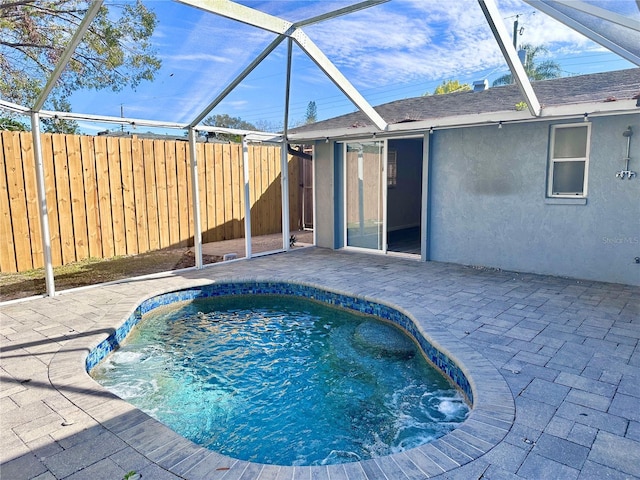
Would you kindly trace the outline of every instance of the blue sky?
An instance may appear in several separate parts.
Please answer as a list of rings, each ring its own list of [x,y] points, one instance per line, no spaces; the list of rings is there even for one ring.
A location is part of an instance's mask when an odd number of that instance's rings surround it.
[[[490,82],[508,70],[476,0],[393,0],[387,3],[304,28],[306,33],[372,105],[420,95],[435,88],[442,80],[455,79],[469,83],[487,78]],[[144,2],[156,12],[159,21],[152,41],[163,64],[154,81],[142,84],[136,90],[76,92],[71,99],[73,112],[118,116],[123,109],[125,117],[182,122],[189,122],[275,38],[273,34],[169,0],[148,1]],[[518,42],[547,46],[551,58],[561,65],[566,76],[627,68],[634,66],[520,0],[496,0],[502,17],[510,32],[516,15],[523,32]],[[263,129],[282,128],[286,59],[287,50],[285,41],[212,112],[241,118]],[[290,126],[303,121],[308,103],[315,101],[319,120],[354,111],[355,107],[294,43],[290,107]],[[300,20],[355,3],[351,1],[276,0],[238,2],[291,21]],[[615,0],[617,11],[640,18],[635,0]],[[103,130],[105,126],[83,121],[79,126],[87,133]],[[105,0],[109,6],[120,0]]]

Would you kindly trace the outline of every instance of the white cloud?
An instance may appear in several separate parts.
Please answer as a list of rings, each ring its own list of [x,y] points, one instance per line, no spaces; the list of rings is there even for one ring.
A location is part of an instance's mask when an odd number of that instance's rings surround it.
[[[308,28],[308,34],[353,83],[360,88],[372,88],[421,80],[428,81],[472,75],[476,72],[507,69],[506,63],[476,1],[396,0]],[[532,7],[520,0],[499,0],[499,8],[502,19],[510,33],[516,15],[520,15],[518,24],[525,29],[518,42],[547,46],[551,58],[571,52],[576,55],[584,52],[601,50],[601,48],[583,36],[541,12],[536,12]]]
[[[519,36],[519,44],[526,43],[536,45],[545,45],[552,51],[566,45],[572,45],[578,49],[588,48],[591,44],[590,40],[575,31],[549,16],[541,12],[536,10],[519,0],[501,0],[500,3],[501,10],[505,15],[511,17],[505,22],[510,29],[516,15],[520,15],[519,20],[519,28],[523,28],[523,34]]]
[[[234,108],[239,108],[247,106],[250,103],[246,100],[239,100],[235,101],[231,101],[225,102],[225,105],[227,105]]]
[[[188,62],[206,62],[229,63],[233,63],[233,59],[226,57],[204,53],[192,53],[190,54],[183,54],[169,55],[163,58],[167,61],[179,63]]]
[[[370,92],[386,101],[398,98],[400,89],[410,96],[414,90],[398,88],[413,84],[420,93],[428,89],[425,85],[447,79],[469,80],[507,72],[506,64],[476,0],[394,0],[389,2],[303,28],[328,57],[361,92]],[[189,122],[230,83],[275,38],[274,34],[173,2],[158,2],[159,24],[153,39],[164,63],[154,84],[141,84],[136,93],[108,100],[117,107],[123,103],[127,112],[141,117]],[[496,0],[503,20],[510,34],[515,15],[519,14],[519,24],[525,29],[518,42],[547,46],[552,58],[580,55],[585,52],[599,52],[603,49],[565,26],[519,0]],[[235,116],[264,111],[268,117],[268,102],[280,105],[283,99],[284,65],[286,50],[284,41],[233,93],[222,106]],[[344,98],[317,67],[296,47],[293,62],[293,89],[307,103],[308,99],[321,99],[327,104],[343,102]],[[252,1],[243,3],[288,20],[299,20],[346,6],[344,1]]]
[[[406,0],[396,3],[400,8],[392,2],[315,27],[308,34],[326,53],[329,58],[351,78],[356,78],[359,86],[370,87],[414,81],[420,79],[431,80],[454,76],[500,64],[503,60],[476,2],[436,2],[420,0]]]

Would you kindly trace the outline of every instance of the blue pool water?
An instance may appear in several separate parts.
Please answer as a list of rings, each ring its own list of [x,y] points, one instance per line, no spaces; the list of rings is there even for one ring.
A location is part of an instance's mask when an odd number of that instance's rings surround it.
[[[122,346],[90,372],[94,379],[113,392],[164,423],[180,434],[210,449],[242,460],[281,465],[312,465],[350,462],[390,454],[420,445],[446,434],[466,418],[468,407],[462,396],[442,374],[428,364],[415,344],[399,329],[373,318],[308,300],[289,296],[255,295],[199,299],[156,309],[133,329]]]

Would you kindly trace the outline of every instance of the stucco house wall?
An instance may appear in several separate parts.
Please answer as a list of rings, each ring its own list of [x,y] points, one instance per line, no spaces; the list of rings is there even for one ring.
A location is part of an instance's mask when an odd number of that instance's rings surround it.
[[[638,136],[632,139],[631,169],[640,170],[640,114],[593,118],[592,123],[587,204],[549,203],[546,197],[548,150],[551,125],[564,122],[539,122],[506,125],[501,129],[491,126],[438,131],[431,136],[430,260],[498,268],[502,269],[640,285],[640,264],[635,264],[635,257],[640,257],[640,178],[620,180],[614,174],[623,168],[626,154],[626,139],[621,134],[630,124]]]
[[[379,131],[363,112],[355,112],[294,129],[289,133],[302,142],[316,141],[314,159],[317,218],[316,226],[317,246],[342,249],[344,242],[342,145],[337,141],[357,141],[387,138],[389,150],[396,149],[406,169],[398,172],[398,176],[405,172],[416,180],[415,185],[388,191],[388,231],[413,225],[418,219],[416,206],[424,215],[421,225],[426,241],[425,259],[430,260],[584,279],[640,285],[640,68],[567,77],[535,82],[531,85],[543,107],[537,119],[513,107],[523,100],[517,85],[508,85],[477,92],[461,92],[403,99],[377,106],[376,110],[388,124],[387,130]],[[547,198],[549,151],[552,125],[583,124],[585,118],[590,122],[590,150],[586,198]],[[627,141],[623,134],[630,125],[632,131],[629,169],[638,175],[630,180],[616,178],[616,173],[624,169]],[[423,184],[419,185],[420,144],[430,152],[423,167]]]
[[[621,134],[630,125],[635,133],[631,140],[631,169],[640,173],[640,114],[592,118],[591,152],[588,170],[588,192],[586,203],[546,199],[549,139],[551,125],[575,122],[577,120],[508,124],[499,129],[495,125],[439,130],[430,135],[429,247],[428,260],[610,282],[640,285],[640,265],[634,261],[640,254],[640,176],[630,180],[616,179],[616,172],[623,169],[627,141]],[[316,142],[314,154],[317,246],[329,248],[341,248],[342,216],[340,143]]]

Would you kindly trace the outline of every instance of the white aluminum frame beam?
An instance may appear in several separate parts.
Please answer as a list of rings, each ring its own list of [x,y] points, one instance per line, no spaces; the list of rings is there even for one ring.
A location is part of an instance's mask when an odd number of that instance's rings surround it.
[[[39,118],[54,118],[78,121],[90,121],[104,123],[111,123],[120,125],[145,126],[149,127],[170,128],[185,130],[189,130],[189,125],[184,123],[176,123],[164,121],[147,120],[134,118],[128,118],[75,113],[71,112],[59,112],[44,110],[39,112]],[[197,131],[225,133],[235,135],[246,135],[249,141],[279,143],[282,139],[282,134],[267,132],[236,129],[222,127],[199,125]],[[27,107],[0,99],[0,109],[20,114],[30,115],[32,110]]]
[[[541,1],[537,0],[523,0],[528,4],[557,20],[604,47],[632,63],[640,67],[640,56],[636,55],[599,34],[587,28],[582,24],[553,8]],[[567,6],[573,6],[571,3]]]
[[[573,0],[569,1],[565,0],[554,0],[554,2],[569,8],[588,14],[633,30],[640,31],[640,22],[603,8],[588,4],[580,0]]]
[[[198,8],[224,17],[233,20],[252,26],[278,34],[283,34],[293,27],[293,23],[252,8],[244,6],[229,0],[177,0],[178,2]]]
[[[364,9],[390,1],[391,0],[366,0],[356,4],[352,5],[330,12],[313,17],[302,21],[296,22],[292,25],[297,28],[321,22],[328,19],[331,19],[360,10]]]
[[[29,115],[31,111],[29,108],[18,104],[0,99],[0,108],[11,112],[20,114]]]
[[[39,95],[33,107],[33,111],[39,111],[43,106],[52,89],[70,60],[76,48],[82,39],[86,31],[103,4],[103,0],[94,0],[87,11],[83,19],[75,32],[54,70],[49,77],[45,86]]]
[[[362,96],[359,92],[346,78],[335,65],[331,62],[316,44],[300,29],[296,29],[292,35],[298,45],[334,83],[376,126],[379,130],[383,131],[387,129],[388,124]]]
[[[52,118],[79,121],[83,120],[104,123],[111,123],[121,125],[156,127],[160,127],[180,129],[187,129],[188,125],[184,123],[177,123],[162,121],[149,120],[133,118],[107,116],[88,114],[81,114],[70,112],[60,112],[44,110],[39,111],[41,117],[46,118]]]
[[[196,126],[221,102],[268,56],[286,37],[284,34],[279,36],[260,53],[235,79],[190,123],[190,126]]]
[[[377,128],[383,131],[387,129],[388,125],[386,122],[364,98],[359,92],[346,78],[339,70],[299,27],[316,23],[384,3],[390,0],[367,0],[362,2],[298,22],[294,24],[295,29],[291,36],[299,46],[351,101],[375,124]]]
[[[513,77],[525,99],[530,113],[536,117],[541,115],[541,106],[515,49],[511,42],[508,31],[501,18],[498,8],[493,0],[477,0],[480,6],[490,28],[511,71]]]
[[[280,35],[259,56],[206,108],[190,125],[194,126],[200,121],[218,104],[281,42],[280,36],[287,36],[294,39],[299,46],[334,83],[376,126],[380,130],[385,131],[388,125],[382,118],[337,68],[297,25],[307,24],[303,21],[296,24],[248,7],[236,3],[230,0],[176,0],[182,3],[252,26]],[[382,0],[373,0],[360,3],[309,19],[307,22],[314,23],[382,3]]]

